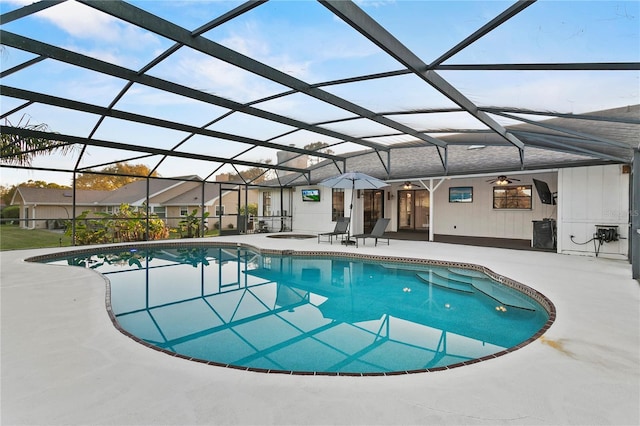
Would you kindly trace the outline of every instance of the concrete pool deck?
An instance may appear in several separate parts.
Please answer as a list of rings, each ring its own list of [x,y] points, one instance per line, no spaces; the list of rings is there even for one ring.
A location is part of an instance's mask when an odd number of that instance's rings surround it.
[[[308,240],[268,239],[265,234],[219,237],[214,240],[238,241],[264,248],[303,250],[331,250],[403,257],[416,257],[477,263],[538,290],[551,299],[557,311],[556,321],[542,338],[514,352],[495,359],[447,371],[385,377],[295,376],[257,373],[209,366],[173,357],[138,344],[114,328],[105,309],[105,282],[98,274],[86,269],[27,263],[22,259],[38,254],[55,252],[59,249],[0,252],[1,344],[1,421],[2,425],[40,424],[143,425],[236,424],[277,425],[334,424],[522,424],[526,425],[565,424],[633,425],[640,423],[640,284],[631,278],[631,266],[627,261],[427,242],[391,240],[390,245],[350,247]]]

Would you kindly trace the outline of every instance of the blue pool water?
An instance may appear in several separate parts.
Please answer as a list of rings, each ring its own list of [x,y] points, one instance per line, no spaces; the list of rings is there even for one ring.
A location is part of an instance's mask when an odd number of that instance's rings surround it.
[[[47,263],[81,266],[97,270],[109,279],[112,310],[118,325],[126,332],[163,350],[202,360],[254,369],[328,373],[387,373],[429,369],[455,365],[496,354],[525,342],[541,330],[550,317],[545,309],[530,297],[499,283],[477,270],[419,264],[372,261],[343,257],[284,256],[264,254],[239,247],[156,247],[129,249],[48,260]]]

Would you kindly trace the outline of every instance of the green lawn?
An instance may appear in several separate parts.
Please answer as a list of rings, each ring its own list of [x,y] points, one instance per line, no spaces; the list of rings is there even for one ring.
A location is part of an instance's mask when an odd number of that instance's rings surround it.
[[[0,226],[0,250],[10,250],[23,249],[71,246],[71,239],[62,233],[38,229],[22,229],[15,225],[8,225],[4,224]]]
[[[0,251],[9,250],[41,248],[56,247],[64,247],[71,246],[71,238],[60,232],[55,232],[42,229],[22,229],[15,225],[8,225],[4,224],[0,226]],[[206,232],[206,236],[216,236],[219,234],[218,230],[210,230]],[[180,237],[178,233],[173,232],[170,236],[171,239]]]

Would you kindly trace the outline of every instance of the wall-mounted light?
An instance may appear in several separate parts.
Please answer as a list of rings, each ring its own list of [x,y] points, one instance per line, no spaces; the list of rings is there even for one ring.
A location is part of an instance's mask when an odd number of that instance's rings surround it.
[[[391,192],[387,192],[387,198],[388,200],[392,200],[393,198],[393,194]]]
[[[359,188],[357,191],[357,197],[359,200],[361,196],[361,192]]]

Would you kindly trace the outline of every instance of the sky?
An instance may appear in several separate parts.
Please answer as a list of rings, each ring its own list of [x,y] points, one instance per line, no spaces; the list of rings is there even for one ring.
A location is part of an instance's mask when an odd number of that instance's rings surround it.
[[[315,1],[272,0],[204,34],[206,38],[311,84],[373,73],[396,70],[402,66]],[[540,0],[445,62],[449,64],[498,63],[640,62],[640,1],[548,1]],[[640,103],[640,72],[580,71],[529,72],[443,71],[438,72],[476,105],[517,107],[537,110],[582,113]],[[74,1],[67,1],[34,15],[2,25],[2,29],[137,71],[174,43]],[[405,1],[369,0],[355,3],[428,64],[510,6],[511,1]],[[289,89],[196,51],[184,47],[150,70],[148,74],[243,103],[284,92]],[[3,78],[2,84],[108,107],[126,82],[48,59]],[[400,111],[454,106],[450,101],[412,75],[387,79],[324,87],[326,91],[375,111]],[[114,105],[117,109],[200,126],[226,113],[226,109],[162,92],[136,84]],[[132,4],[191,31],[243,3],[226,1],[131,1]],[[333,139],[306,132],[285,135],[291,128],[237,112],[213,124],[211,129],[298,147],[318,140],[332,144]],[[5,118],[10,122],[46,123],[52,131],[87,137],[98,121],[95,115],[33,105]],[[107,119],[97,130],[93,138],[171,148],[184,139],[185,133]],[[304,95],[296,94],[257,104],[259,108],[311,123],[349,117],[349,113]],[[234,156],[249,161],[276,160],[274,150],[255,149],[243,154],[246,144],[195,137],[185,142],[180,148],[210,156]],[[461,114],[395,116],[396,121],[426,129],[483,128],[482,124]],[[30,179],[71,184],[71,174],[0,168],[0,185],[13,185]],[[136,160],[137,153],[117,153],[93,147],[86,150],[79,162],[82,167],[95,167],[119,159],[156,166],[159,157]],[[218,167],[209,163],[176,159],[162,162],[157,170],[162,176],[209,175]],[[358,121],[325,126],[360,138],[385,130],[382,126]],[[45,168],[73,167],[80,155],[79,149],[64,157],[56,155],[37,158],[32,165]],[[6,46],[0,53],[1,70],[7,70],[35,56]],[[4,114],[23,103],[19,100],[0,95],[0,111]],[[32,1],[0,0],[0,13],[6,13]],[[337,153],[362,148],[347,144],[334,148]],[[376,139],[384,144],[407,141],[398,137]],[[497,119],[503,125],[513,124],[511,120]],[[231,171],[227,166],[218,172]]]

